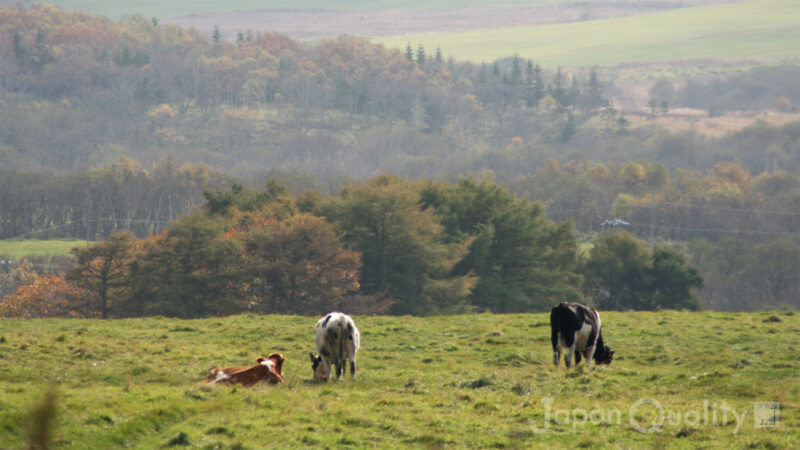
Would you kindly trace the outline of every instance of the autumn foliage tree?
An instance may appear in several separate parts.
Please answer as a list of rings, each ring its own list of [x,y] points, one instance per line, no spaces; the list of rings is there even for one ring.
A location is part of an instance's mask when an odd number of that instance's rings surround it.
[[[205,316],[238,311],[237,306],[229,304],[237,299],[231,295],[240,278],[240,254],[234,242],[220,237],[224,225],[199,214],[195,214],[180,219],[161,234],[148,239],[130,265],[130,284],[122,309],[124,315],[162,315],[188,318]]]
[[[14,269],[9,272],[0,272],[0,300],[12,294],[16,293],[20,286],[33,283],[38,277],[38,273],[34,270],[34,266],[30,261],[23,259]],[[3,265],[5,270],[8,266]]]
[[[35,275],[28,283],[21,285],[15,293],[4,298],[0,304],[0,316],[7,317],[32,318],[63,317],[97,317],[96,309],[86,307],[81,300],[87,294],[82,290],[78,288],[63,277],[55,274]]]
[[[284,220],[257,215],[248,217],[234,229],[233,236],[241,242],[248,279],[244,292],[253,310],[263,313],[321,314],[336,308],[345,298],[356,294],[360,286],[358,281],[361,264],[359,253],[344,249],[331,224],[318,217],[307,214],[296,214]]]

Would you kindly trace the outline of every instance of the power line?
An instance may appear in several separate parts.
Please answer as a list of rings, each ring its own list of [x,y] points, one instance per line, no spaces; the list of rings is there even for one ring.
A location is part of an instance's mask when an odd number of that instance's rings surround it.
[[[63,224],[61,225],[60,225],[41,230],[38,230],[30,232],[20,235],[9,238],[4,239],[0,239],[1,240],[11,240],[20,239],[29,236],[37,234],[54,230],[73,225],[71,224]]]
[[[730,207],[717,207],[704,205],[686,204],[667,202],[656,202],[659,204],[682,207],[688,207],[702,209],[707,209],[728,211],[745,212],[752,212],[768,214],[789,215],[800,216],[800,213],[797,213],[785,211],[763,210],[757,209],[729,208]]]
[[[793,235],[798,233],[788,232],[774,232],[754,230],[741,230],[719,229],[697,228],[676,226],[664,225],[660,225],[658,228],[677,230],[692,231],[712,232],[723,233],[731,233],[760,234],[783,235]],[[641,228],[650,228],[650,225],[631,223],[630,226]]]
[[[89,219],[89,222],[98,222],[129,223],[135,223],[158,224],[168,224],[173,222],[165,221],[154,220],[142,219],[121,219],[103,218],[101,219]]]
[[[655,202],[655,205],[666,205],[687,208],[691,208],[717,210],[754,213],[800,216],[800,213],[781,211],[754,209],[735,208],[711,206],[705,205],[687,204],[668,202]],[[548,210],[547,212],[551,214],[559,214],[572,212],[589,211],[606,211],[611,208],[608,206],[603,206],[597,207],[587,206],[583,207],[557,210]]]
[[[90,223],[94,222],[95,223],[102,222],[106,223],[111,222],[116,224],[125,223],[141,223],[159,225],[171,224],[171,222],[155,220],[139,219],[134,219],[126,220],[120,219],[103,218],[99,219],[88,219],[87,222]],[[0,238],[0,241],[21,239],[30,236],[71,226],[79,226],[75,223],[64,224],[55,226],[44,229],[38,230],[7,238]]]

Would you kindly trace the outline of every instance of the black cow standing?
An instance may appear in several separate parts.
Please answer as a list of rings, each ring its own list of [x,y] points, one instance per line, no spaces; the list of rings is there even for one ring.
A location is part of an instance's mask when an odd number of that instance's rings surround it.
[[[558,368],[562,348],[566,348],[565,361],[567,368],[572,367],[572,357],[574,352],[576,366],[580,362],[582,353],[586,359],[588,365],[594,358],[595,364],[611,364],[614,352],[604,345],[601,329],[601,323],[599,313],[595,310],[582,304],[562,302],[552,309],[550,318],[551,326],[551,338],[554,354],[554,364]]]

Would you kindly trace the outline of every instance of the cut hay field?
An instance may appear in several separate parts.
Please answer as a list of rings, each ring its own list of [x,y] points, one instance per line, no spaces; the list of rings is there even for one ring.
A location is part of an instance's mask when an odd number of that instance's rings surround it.
[[[46,392],[53,394],[55,415],[50,428],[53,448],[158,448],[183,445],[204,448],[329,447],[439,447],[586,448],[793,448],[800,442],[800,367],[800,317],[796,312],[736,313],[665,311],[603,314],[604,338],[616,352],[614,364],[593,370],[553,368],[547,314],[416,317],[355,317],[362,332],[358,379],[327,383],[312,383],[308,352],[313,350],[314,317],[280,316],[239,316],[188,321],[162,318],[114,320],[0,320],[0,448],[25,448],[41,419]],[[202,380],[211,366],[246,365],[275,350],[286,355],[285,385],[250,387],[204,386]]]
[[[742,2],[693,7],[611,19],[527,27],[494,28],[456,33],[428,33],[381,37],[372,40],[394,48],[404,49],[409,42],[415,48],[419,43],[428,48],[440,48],[444,54],[458,59],[489,63],[499,57],[516,54],[524,58],[530,58],[544,66],[607,66],[630,62],[669,61],[712,58],[726,60],[797,61],[800,44],[800,2],[793,0],[751,0]]]

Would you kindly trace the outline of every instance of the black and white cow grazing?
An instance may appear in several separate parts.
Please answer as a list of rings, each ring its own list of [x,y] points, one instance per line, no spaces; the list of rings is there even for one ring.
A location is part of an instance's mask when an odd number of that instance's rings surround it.
[[[310,356],[315,380],[330,380],[331,374],[331,364],[335,366],[337,380],[346,371],[345,360],[349,361],[351,377],[355,379],[356,365],[356,354],[360,346],[360,334],[352,318],[345,314],[338,312],[333,312],[318,320],[315,330],[316,344],[320,356],[315,357],[313,352]]]
[[[595,310],[582,304],[562,302],[552,309],[550,318],[551,326],[551,338],[554,354],[553,362],[558,368],[562,348],[566,348],[565,363],[569,369],[572,365],[572,357],[574,353],[576,366],[580,361],[582,353],[585,358],[590,365],[592,360],[597,364],[611,364],[614,352],[604,345],[601,329],[601,322],[599,313]]]

